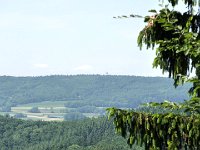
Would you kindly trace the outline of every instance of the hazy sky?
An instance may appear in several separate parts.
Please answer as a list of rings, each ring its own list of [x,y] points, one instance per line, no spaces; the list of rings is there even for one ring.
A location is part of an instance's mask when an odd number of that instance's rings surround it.
[[[0,75],[29,76],[49,75],[58,74],[107,74],[131,75],[154,76],[161,76],[161,70],[152,69],[152,63],[155,51],[143,49],[141,52],[137,46],[137,36],[139,32],[144,26],[143,19],[113,19],[113,16],[135,14],[148,15],[148,9],[158,7],[158,1],[156,0],[99,0],[0,0]]]

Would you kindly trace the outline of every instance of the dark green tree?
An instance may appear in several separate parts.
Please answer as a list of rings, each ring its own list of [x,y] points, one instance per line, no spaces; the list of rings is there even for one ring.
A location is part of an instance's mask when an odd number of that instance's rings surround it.
[[[183,1],[186,6],[186,11],[182,12],[176,11],[176,5],[179,5],[180,0],[168,0],[168,2],[173,8],[171,11],[166,5],[158,12],[155,10],[148,11],[154,14],[150,16],[146,16],[144,20],[147,24],[139,34],[138,39],[138,44],[141,49],[145,43],[147,49],[152,48],[152,49],[156,48],[156,56],[153,63],[153,67],[160,67],[163,72],[168,72],[170,78],[173,78],[175,87],[186,82],[192,82],[193,86],[189,91],[191,99],[181,103],[175,103],[167,101],[160,103],[150,103],[145,106],[150,107],[157,107],[166,110],[161,113],[154,113],[132,110],[130,111],[113,108],[108,108],[109,116],[114,118],[114,122],[117,132],[120,132],[123,137],[127,137],[127,143],[131,146],[135,143],[145,146],[145,149],[170,149],[168,150],[177,149],[200,149],[200,14],[199,10],[194,11],[200,4],[200,0],[185,0]],[[191,70],[195,70],[196,77],[190,77]]]
[[[40,113],[40,109],[39,111],[38,107],[33,107],[27,112],[34,113]]]

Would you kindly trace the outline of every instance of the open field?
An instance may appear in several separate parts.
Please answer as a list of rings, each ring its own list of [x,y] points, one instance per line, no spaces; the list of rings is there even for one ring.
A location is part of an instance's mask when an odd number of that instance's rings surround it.
[[[52,121],[63,121],[66,114],[77,113],[79,113],[85,116],[86,117],[93,118],[93,117],[95,118],[101,115],[103,115],[96,111],[92,112],[92,111],[87,112],[88,107],[90,108],[90,106],[87,106],[85,109],[83,105],[84,110],[82,110],[82,107],[73,108],[67,107],[65,107],[66,101],[57,101],[53,102],[49,101],[44,101],[46,102],[32,103],[26,104],[15,106],[17,107],[11,107],[11,112],[0,112],[2,115],[8,114],[11,116],[15,117],[20,114],[20,115],[24,115],[24,117],[19,117],[22,119],[29,120],[33,120]],[[105,110],[105,107],[97,107],[91,106],[93,109],[100,110],[101,112]],[[29,111],[34,107],[37,107],[39,111],[38,113],[34,113]],[[80,110],[82,111],[84,112],[80,112]],[[78,104],[78,101],[77,102]]]

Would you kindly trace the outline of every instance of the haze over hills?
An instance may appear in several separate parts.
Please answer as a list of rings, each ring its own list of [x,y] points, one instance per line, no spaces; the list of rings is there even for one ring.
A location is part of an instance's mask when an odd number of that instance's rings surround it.
[[[54,75],[52,76],[30,77],[23,77],[1,76],[0,79],[0,106],[15,106],[21,104],[33,103],[37,102],[48,101],[69,101],[72,103],[77,101],[83,105],[93,105],[99,107],[109,107],[113,106],[120,107],[127,107],[132,108],[138,106],[139,104],[151,101],[164,101],[162,100],[182,101],[188,98],[187,92],[190,86],[189,84],[179,87],[175,89],[173,85],[173,80],[168,78],[158,77],[151,77],[129,76],[105,75],[72,75],[66,76]]]

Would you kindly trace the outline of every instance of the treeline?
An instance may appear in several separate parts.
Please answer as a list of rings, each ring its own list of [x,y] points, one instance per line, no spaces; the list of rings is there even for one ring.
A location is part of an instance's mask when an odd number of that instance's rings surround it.
[[[53,122],[31,121],[27,121],[11,118],[9,116],[3,117],[5,116],[0,116],[0,144],[1,150],[36,150],[34,149],[41,150],[126,150],[130,149],[123,138],[119,136],[114,133],[114,129],[112,121],[109,121],[105,118],[91,119],[86,119],[81,121],[61,122]],[[132,150],[133,149],[138,150],[143,149],[138,146],[133,146]]]
[[[164,99],[168,99],[176,101],[180,101],[184,100],[188,98],[186,94],[191,85],[186,85],[175,89],[173,86],[173,81],[167,78],[155,77],[148,77],[126,76],[97,75],[72,75],[68,76],[56,76],[34,77],[22,77],[0,76],[0,106],[15,106],[19,104],[31,103],[35,102],[48,101],[79,101],[81,106],[86,105],[90,105],[98,107],[109,107],[113,106],[118,107],[135,107],[142,103],[153,101],[161,101]],[[78,103],[72,103],[68,105],[79,105]]]

